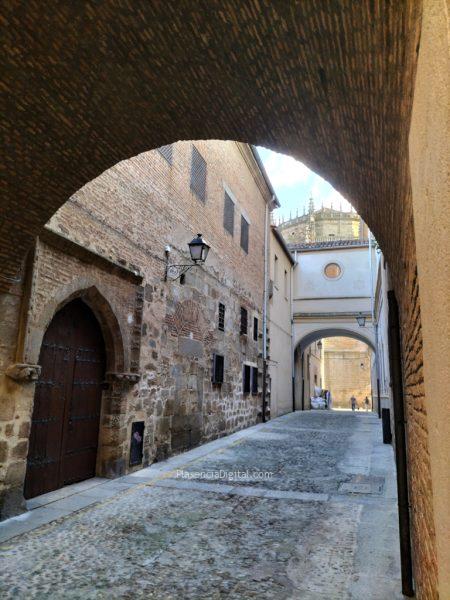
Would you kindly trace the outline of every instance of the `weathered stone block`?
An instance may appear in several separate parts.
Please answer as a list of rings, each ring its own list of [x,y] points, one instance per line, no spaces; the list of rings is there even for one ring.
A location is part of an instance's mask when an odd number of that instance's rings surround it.
[[[25,459],[27,455],[28,449],[28,440],[24,440],[19,442],[13,447],[12,452],[11,454],[12,458],[20,458]]]
[[[203,358],[203,345],[200,341],[184,337],[179,338],[179,351],[181,355],[188,357],[194,357]]]
[[[18,436],[20,438],[28,438],[28,437],[30,433],[30,429],[31,425],[30,422],[23,422],[20,424]]]
[[[8,455],[8,442],[4,441],[0,441],[0,463],[5,463]]]

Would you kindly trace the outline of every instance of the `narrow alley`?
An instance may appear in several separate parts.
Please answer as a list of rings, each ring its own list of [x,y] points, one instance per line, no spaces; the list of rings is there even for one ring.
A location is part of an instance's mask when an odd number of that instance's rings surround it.
[[[387,600],[401,598],[400,587],[395,476],[392,445],[382,445],[381,422],[371,413],[312,411],[292,413],[238,432],[113,481],[96,478],[61,489],[28,501],[30,511],[0,524],[1,598],[69,598],[73,599],[128,598],[168,599],[175,598],[292,598],[306,600],[358,599]]]

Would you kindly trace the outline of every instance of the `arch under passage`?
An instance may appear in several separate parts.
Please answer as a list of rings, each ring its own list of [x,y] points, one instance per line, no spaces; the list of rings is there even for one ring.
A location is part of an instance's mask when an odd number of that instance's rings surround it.
[[[375,346],[373,341],[369,336],[349,329],[339,328],[325,328],[323,329],[319,329],[306,335],[296,343],[295,347],[302,351],[303,351],[311,344],[320,340],[320,339],[332,337],[349,337],[360,341],[368,345],[374,353],[375,351]]]

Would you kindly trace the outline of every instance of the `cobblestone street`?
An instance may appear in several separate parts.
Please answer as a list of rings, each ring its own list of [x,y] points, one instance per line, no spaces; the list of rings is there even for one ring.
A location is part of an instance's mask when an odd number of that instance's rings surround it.
[[[397,520],[392,447],[381,443],[381,424],[375,415],[325,411],[294,413],[231,435],[118,480],[92,480],[92,486],[72,486],[72,495],[49,495],[44,506],[36,499],[32,513],[44,515],[41,520],[57,519],[39,526],[18,516],[0,525],[1,554],[0,594],[2,598],[67,598],[76,599],[145,598],[163,600],[175,598],[209,599],[290,598],[305,600],[359,599],[390,600],[403,597],[400,593]],[[256,476],[258,471],[274,474],[268,478]]]

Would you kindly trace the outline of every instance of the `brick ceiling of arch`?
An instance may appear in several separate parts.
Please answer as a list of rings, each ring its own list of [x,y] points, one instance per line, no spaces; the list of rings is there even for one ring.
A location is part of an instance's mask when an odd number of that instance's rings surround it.
[[[39,0],[7,0],[3,5],[5,52],[6,105],[4,125],[8,144],[6,190],[1,200],[0,273],[4,276],[15,276],[28,247],[45,222],[75,191],[118,161],[178,139],[232,139],[263,145],[297,157],[328,180],[352,202],[383,244],[392,230],[400,197],[408,193],[407,140],[420,21],[420,3],[416,0],[305,1],[241,0],[167,1],[129,0],[43,3]]]

